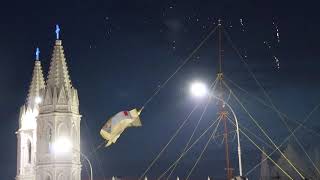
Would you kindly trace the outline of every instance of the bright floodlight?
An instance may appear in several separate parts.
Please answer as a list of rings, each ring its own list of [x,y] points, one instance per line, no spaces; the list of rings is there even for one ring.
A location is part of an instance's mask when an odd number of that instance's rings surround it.
[[[62,154],[65,153],[70,152],[72,148],[72,144],[70,140],[66,137],[61,137],[57,139],[53,145],[53,149],[54,153],[58,154]]]
[[[197,97],[202,97],[206,95],[207,93],[207,88],[205,84],[200,82],[195,82],[191,84],[191,89],[190,89],[192,94]]]
[[[42,98],[38,96],[36,97],[35,98],[35,102],[36,104],[40,104],[42,102]]]

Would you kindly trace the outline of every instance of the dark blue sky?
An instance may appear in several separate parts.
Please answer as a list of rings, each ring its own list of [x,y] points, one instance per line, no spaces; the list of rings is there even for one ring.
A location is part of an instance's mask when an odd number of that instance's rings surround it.
[[[62,29],[61,34],[73,85],[78,89],[82,119],[82,147],[85,153],[89,152],[102,141],[99,135],[99,131],[105,119],[119,111],[141,106],[152,94],[159,84],[167,79],[209,31],[218,18],[222,18],[225,28],[232,37],[242,53],[248,56],[247,61],[259,80],[265,87],[276,105],[292,119],[301,120],[320,100],[319,48],[320,30],[318,4],[309,2],[305,3],[269,1],[195,1],[153,1],[149,0],[135,1],[80,1],[76,0],[62,1],[22,1],[13,0],[2,2],[0,10],[0,85],[0,116],[2,124],[0,128],[0,139],[2,143],[0,158],[1,179],[14,179],[16,169],[16,139],[15,132],[18,127],[19,107],[24,103],[31,77],[34,60],[34,49],[40,47],[44,73],[48,71],[55,36],[53,27],[58,23]],[[217,67],[217,44],[214,36],[208,42],[146,108],[142,116],[143,127],[126,131],[116,144],[109,149],[100,149],[92,159],[97,177],[117,175],[122,176],[139,176],[172,135],[196,102],[188,93],[189,82],[198,79],[209,82],[215,78]],[[224,43],[224,69],[227,76],[255,95],[262,96],[258,88],[228,43]],[[250,98],[239,93],[255,116],[260,118],[262,124],[278,143],[289,134],[275,114]],[[194,178],[204,178],[208,175],[219,177],[224,177],[224,153],[223,146],[212,143],[200,164],[194,173]],[[177,155],[181,151],[199,116],[199,111],[160,160],[158,165],[150,171],[150,177],[159,175]],[[245,172],[259,160],[260,153],[243,138],[244,146],[244,164]],[[174,176],[178,175],[184,177],[204,144],[205,140],[182,162]],[[315,114],[306,125],[320,131],[319,114]],[[215,114],[214,108],[206,117],[197,134],[207,126],[209,121]],[[306,148],[311,148],[310,144],[317,139],[300,131],[305,140]],[[278,25],[281,43],[277,43],[273,21]],[[255,127],[242,115],[244,125],[254,131]],[[275,69],[274,55],[280,60],[280,70]],[[235,167],[235,148],[231,145],[232,161]],[[273,48],[268,49],[264,41],[268,42]],[[242,17],[244,26],[239,23]]]

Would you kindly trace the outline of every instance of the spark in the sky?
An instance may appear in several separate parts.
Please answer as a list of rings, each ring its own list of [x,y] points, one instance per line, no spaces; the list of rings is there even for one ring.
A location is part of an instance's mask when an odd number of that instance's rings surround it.
[[[176,43],[175,39],[172,43],[172,46],[173,50],[176,50]]]
[[[279,71],[280,67],[280,63],[279,59],[275,56],[273,56],[275,61],[276,69],[278,69]]]
[[[271,49],[271,46],[269,42],[267,41],[262,42],[265,44],[268,49]]]
[[[275,22],[273,20],[273,24],[275,28],[276,34],[276,38],[278,43],[280,43],[280,38],[279,29]]]
[[[245,32],[243,31],[245,31],[243,20],[244,19],[240,18],[241,31]]]

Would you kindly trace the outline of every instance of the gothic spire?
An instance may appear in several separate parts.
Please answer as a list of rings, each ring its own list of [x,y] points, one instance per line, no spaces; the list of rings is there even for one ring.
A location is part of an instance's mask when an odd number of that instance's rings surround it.
[[[45,83],[42,70],[41,63],[39,60],[39,54],[40,52],[38,48],[37,49],[36,54],[36,58],[34,67],[33,71],[32,80],[30,85],[28,94],[27,99],[27,106],[28,104],[31,108],[32,107],[38,103],[40,103],[41,99],[39,96],[40,92],[41,89],[45,88]]]
[[[59,88],[63,86],[67,89],[71,88],[72,86],[68,70],[64,53],[64,51],[61,40],[57,39],[55,42],[54,48],[49,71],[47,81],[47,86],[50,87],[59,87]],[[57,35],[57,38],[59,38],[58,34],[60,30],[60,28],[56,31]]]

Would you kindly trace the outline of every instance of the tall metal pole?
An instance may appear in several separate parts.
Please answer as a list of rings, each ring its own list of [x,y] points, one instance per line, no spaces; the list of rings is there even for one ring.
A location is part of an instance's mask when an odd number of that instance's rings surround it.
[[[221,105],[219,115],[222,120],[223,120],[224,126],[224,138],[225,148],[226,166],[227,176],[227,180],[230,180],[232,177],[232,172],[230,166],[229,150],[228,137],[227,118],[227,110],[226,112],[224,108],[224,104],[222,101]],[[219,37],[218,42],[218,55],[219,63],[218,78],[218,82],[220,86],[221,94],[221,98],[223,98],[223,90],[222,81],[223,77],[222,66],[222,47],[221,40],[222,42],[221,31],[221,21],[219,18],[218,23],[218,33]]]
[[[239,129],[238,120],[236,115],[234,111],[230,105],[225,101],[221,98],[214,95],[211,96],[220,101],[229,108],[235,120],[236,126],[237,142],[238,158],[239,170],[239,174],[242,178],[243,173],[242,172],[242,166],[241,147],[240,140]],[[222,63],[222,45],[221,28],[222,24],[221,23],[221,19],[219,19],[218,22],[219,37],[218,48],[219,52],[218,54],[219,58],[219,62],[218,79],[221,82],[223,80]],[[229,162],[228,145],[227,139],[225,139],[226,146],[226,150],[227,168],[227,173],[228,179],[230,175],[229,170],[230,172]],[[226,123],[225,126],[225,135],[226,134],[227,128]],[[227,138],[227,135],[224,137]],[[222,89],[222,85],[220,84],[221,86]]]
[[[242,165],[241,148],[240,140],[239,129],[238,120],[236,115],[233,109],[232,108],[227,102],[220,98],[212,94],[212,97],[224,103],[230,110],[235,120],[236,126],[237,141],[238,151],[238,156],[239,170],[239,174],[241,177],[243,173],[242,172]]]
[[[218,52],[219,58],[219,72],[217,73],[222,73],[222,54],[221,39],[221,19],[218,20],[218,24],[219,28],[218,26],[219,40],[218,48],[219,54]]]
[[[222,111],[221,113],[220,111],[220,116],[224,123],[224,132],[223,136],[224,134],[225,147],[226,163],[227,176],[227,180],[230,180],[232,177],[232,170],[230,166],[229,148],[228,140],[228,136],[227,119],[227,113],[228,115],[227,111]]]

